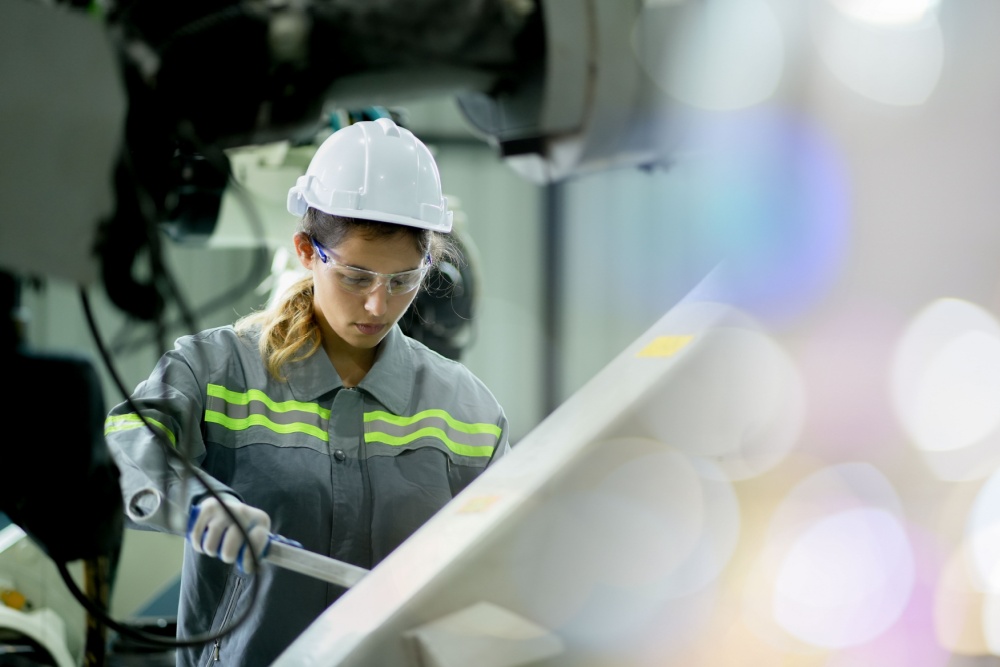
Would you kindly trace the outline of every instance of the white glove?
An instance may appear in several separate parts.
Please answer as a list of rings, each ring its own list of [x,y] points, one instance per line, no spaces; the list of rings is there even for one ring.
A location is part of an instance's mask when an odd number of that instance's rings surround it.
[[[212,495],[203,500],[191,510],[187,538],[196,552],[217,558],[227,563],[235,563],[244,573],[253,573],[255,561],[246,553],[246,542],[243,532],[235,524],[221,502]],[[249,536],[250,545],[259,562],[269,541],[271,520],[267,513],[257,508],[247,505],[231,495],[223,493],[219,496]]]

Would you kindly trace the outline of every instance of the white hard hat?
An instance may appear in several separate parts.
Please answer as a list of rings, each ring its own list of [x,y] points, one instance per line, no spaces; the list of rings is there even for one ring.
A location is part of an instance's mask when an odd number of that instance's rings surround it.
[[[452,228],[452,214],[442,193],[438,168],[428,148],[407,129],[399,127],[388,117],[371,121],[360,121],[340,129],[325,140],[315,153],[305,173],[288,192],[287,210],[295,216],[303,216],[309,207],[334,215],[394,223],[448,233]]]

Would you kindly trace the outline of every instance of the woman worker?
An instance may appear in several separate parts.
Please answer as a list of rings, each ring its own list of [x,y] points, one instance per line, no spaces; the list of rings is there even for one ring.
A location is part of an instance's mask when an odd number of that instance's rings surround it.
[[[129,527],[187,534],[178,615],[178,638],[219,631],[243,616],[245,621],[213,642],[177,650],[178,665],[269,665],[345,589],[259,562],[271,533],[299,542],[305,549],[371,569],[509,448],[507,418],[494,396],[466,367],[405,336],[396,324],[416,296],[430,265],[454,250],[447,235],[452,224],[435,162],[426,146],[410,132],[383,118],[358,122],[334,133],[323,143],[288,195],[288,210],[302,219],[294,236],[295,253],[309,273],[272,306],[224,326],[181,337],[130,397],[111,411],[106,424],[107,440],[118,465]],[[199,475],[192,476],[163,443],[198,466]]]

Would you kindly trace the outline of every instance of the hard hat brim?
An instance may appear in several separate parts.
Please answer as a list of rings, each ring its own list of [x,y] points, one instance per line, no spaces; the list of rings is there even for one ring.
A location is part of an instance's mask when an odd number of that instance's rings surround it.
[[[410,217],[383,212],[372,212],[354,209],[336,209],[326,210],[316,207],[317,209],[329,214],[345,217],[375,221],[419,228],[442,233],[450,233],[453,227],[453,211],[446,211],[439,221],[433,222]]]

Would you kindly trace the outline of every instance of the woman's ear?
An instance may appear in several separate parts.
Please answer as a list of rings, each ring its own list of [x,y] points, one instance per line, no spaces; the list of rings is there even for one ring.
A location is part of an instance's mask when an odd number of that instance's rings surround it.
[[[301,264],[307,269],[312,269],[315,256],[315,250],[311,242],[309,235],[303,232],[297,232],[293,238],[295,250]]]

